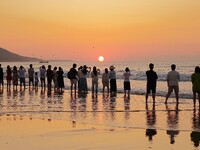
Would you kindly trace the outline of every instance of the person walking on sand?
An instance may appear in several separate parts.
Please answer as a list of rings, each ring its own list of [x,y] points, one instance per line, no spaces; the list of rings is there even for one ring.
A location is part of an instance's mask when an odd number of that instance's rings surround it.
[[[40,76],[41,86],[42,90],[44,88],[45,91],[46,85],[45,78],[46,74],[46,70],[44,65],[40,67]]]
[[[154,64],[150,63],[149,65],[149,69],[151,70],[146,71],[147,80],[146,99],[146,104],[148,101],[148,97],[150,93],[151,91],[152,93],[153,103],[155,103],[155,97],[156,89],[156,85],[158,77],[156,72],[152,70],[154,69]]]
[[[130,71],[131,70],[127,67],[125,70],[124,77],[124,97],[126,97],[126,93],[128,90],[128,100],[130,97],[130,92],[131,88],[130,85],[130,81],[129,77],[131,76]]]
[[[179,72],[175,71],[176,67],[176,66],[177,65],[173,64],[172,63],[171,68],[172,72],[171,70],[167,75],[167,78],[168,92],[166,96],[166,99],[165,104],[167,104],[167,101],[169,97],[173,91],[174,90],[176,98],[176,102],[178,105],[179,101],[179,87],[178,83],[180,79],[180,75]]]
[[[4,83],[3,76],[4,76],[3,69],[1,66],[1,63],[0,66],[0,88],[2,85],[2,89],[4,87]]]
[[[33,88],[34,84],[34,69],[32,64],[30,64],[30,68],[28,69],[29,81],[29,91],[30,89],[30,88],[31,83]]]
[[[20,66],[19,71],[20,85],[20,90],[22,90],[22,84],[24,87],[24,91],[26,86],[25,81],[25,75],[26,69],[22,66]]]
[[[72,66],[71,70],[70,68],[70,72],[71,76],[70,74],[71,78],[70,76],[71,90],[71,94],[73,90],[73,85],[74,87],[74,93],[76,94],[77,85],[78,81],[77,76],[78,78],[78,71],[76,70],[77,64],[74,63]]]
[[[196,105],[196,94],[198,94],[199,105],[200,107],[200,67],[198,66],[195,67],[195,71],[191,76],[192,86],[193,96],[194,108]]]
[[[93,68],[93,71],[91,72],[92,84],[92,93],[93,95],[95,91],[96,95],[97,95],[98,91],[98,74],[100,74],[100,72],[96,67],[95,65]]]
[[[8,64],[6,72],[7,73],[6,77],[7,83],[7,91],[10,91],[11,82],[12,78],[12,73],[11,68]]]
[[[110,79],[110,91],[111,93],[115,93],[116,95],[117,90],[116,77],[116,72],[114,71],[115,67],[113,65],[111,66],[110,67],[109,77]]]
[[[18,76],[19,78],[17,67],[15,66],[14,65],[12,73],[13,75],[13,89],[17,91],[18,81]]]
[[[102,76],[103,92],[103,94],[106,86],[107,88],[107,93],[109,93],[109,73],[107,68],[105,68],[105,71]]]

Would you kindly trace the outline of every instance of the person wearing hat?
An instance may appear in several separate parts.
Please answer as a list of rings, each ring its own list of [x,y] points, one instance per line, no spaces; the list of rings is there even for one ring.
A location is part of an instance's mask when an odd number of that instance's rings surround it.
[[[113,65],[111,66],[110,67],[109,77],[110,81],[110,93],[116,93],[117,91],[116,78],[116,72],[114,71],[115,67]]]

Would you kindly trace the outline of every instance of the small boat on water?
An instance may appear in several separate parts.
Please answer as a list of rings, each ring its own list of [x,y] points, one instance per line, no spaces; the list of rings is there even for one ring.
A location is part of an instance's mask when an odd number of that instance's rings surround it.
[[[48,63],[50,62],[46,60],[43,60],[39,61],[39,63]]]

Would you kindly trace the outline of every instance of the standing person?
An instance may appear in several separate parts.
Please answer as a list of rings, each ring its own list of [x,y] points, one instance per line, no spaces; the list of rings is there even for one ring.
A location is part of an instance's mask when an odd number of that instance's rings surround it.
[[[110,92],[112,93],[116,93],[117,91],[116,77],[116,72],[114,71],[115,67],[113,66],[114,65],[110,66],[109,79],[110,77]]]
[[[70,76],[71,88],[71,94],[73,90],[73,85],[74,87],[74,92],[76,93],[77,84],[78,80],[77,78],[78,74],[77,69],[76,71],[77,64],[74,63],[71,69],[70,70],[71,78]]]
[[[99,72],[96,67],[95,65],[93,68],[93,71],[91,72],[92,84],[92,94],[94,94],[94,90],[95,88],[95,92],[97,96],[98,90],[98,76]]]
[[[125,70],[124,77],[124,95],[126,98],[126,91],[128,91],[128,98],[130,98],[130,92],[131,88],[130,85],[130,81],[129,77],[131,76],[130,71],[131,70],[127,67]]]
[[[147,80],[147,84],[146,99],[146,104],[148,101],[148,96],[150,93],[151,91],[152,93],[153,103],[155,103],[155,97],[156,89],[156,85],[158,77],[156,72],[152,69],[154,69],[154,64],[150,63],[149,65],[149,69],[151,70],[146,71]]]
[[[87,74],[90,72],[91,68],[90,68],[85,65],[84,65],[82,70],[82,74],[81,83],[80,82],[81,86],[80,84],[82,92],[87,93],[88,92],[87,81]]]
[[[4,76],[3,69],[1,66],[1,63],[0,66],[0,88],[2,85],[2,89],[4,87],[4,83],[3,76]]]
[[[78,75],[77,73],[78,77],[78,92],[82,91],[81,90],[80,81],[81,83],[82,73],[83,75],[82,71],[82,68],[84,67],[80,66],[78,69]]]
[[[18,77],[19,77],[17,68],[15,65],[13,68],[12,74],[13,72],[13,89],[16,90],[17,90],[18,82]]]
[[[51,69],[51,65],[48,65],[47,74],[47,80],[48,92],[51,93],[52,82],[53,78],[53,71]]]
[[[194,108],[196,105],[196,94],[198,94],[199,105],[200,107],[200,70],[199,66],[196,66],[195,68],[195,72],[193,73],[191,77],[192,85],[193,96]]]
[[[53,78],[54,86],[54,90],[55,92],[58,88],[58,78],[57,71],[57,67],[54,67],[53,72]]]
[[[109,93],[109,73],[107,68],[105,68],[105,71],[102,76],[103,92],[103,94],[106,86],[107,88],[107,93]]]
[[[29,79],[29,89],[30,91],[30,86],[32,82],[32,86],[34,86],[34,69],[32,64],[30,64],[30,68],[28,69]]]
[[[41,86],[42,90],[44,88],[45,91],[46,85],[45,78],[46,74],[46,70],[44,65],[40,67],[40,76]]]
[[[19,71],[20,85],[20,90],[22,90],[22,84],[24,87],[24,91],[25,89],[25,85],[26,87],[25,80],[25,75],[26,69],[22,66],[20,66]]]
[[[38,88],[38,85],[39,81],[38,74],[39,73],[35,72],[35,77],[34,75],[35,81],[35,89],[37,92]]]
[[[63,75],[64,73],[61,67],[60,66],[57,72],[58,77],[57,75],[58,84],[59,92],[62,93],[63,92],[62,88],[64,88],[64,82]]]
[[[7,91],[10,91],[11,82],[12,78],[12,73],[11,68],[8,64],[6,72],[7,74],[6,78],[7,82]]]
[[[167,101],[169,97],[173,91],[174,90],[176,97],[176,101],[178,106],[179,100],[179,87],[178,83],[180,79],[180,75],[179,72],[175,71],[176,67],[176,65],[174,64],[172,64],[171,67],[172,72],[171,70],[167,75],[167,76],[168,92],[166,96],[166,99],[165,104],[167,104]]]

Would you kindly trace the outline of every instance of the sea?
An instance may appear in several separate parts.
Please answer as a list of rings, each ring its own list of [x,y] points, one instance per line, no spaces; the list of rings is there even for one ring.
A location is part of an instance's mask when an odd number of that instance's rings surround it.
[[[200,62],[196,61],[189,61],[185,62],[181,61],[175,62],[158,61],[154,62],[102,62],[96,62],[64,61],[49,61],[49,63],[29,62],[3,62],[1,63],[5,73],[4,74],[4,78],[6,75],[6,66],[9,65],[12,67],[15,65],[19,68],[21,65],[28,69],[30,64],[33,64],[34,69],[39,72],[39,68],[43,65],[47,66],[51,64],[52,68],[57,67],[62,67],[64,74],[65,89],[68,90],[70,89],[70,82],[68,78],[67,79],[67,74],[70,69],[71,68],[73,63],[77,63],[77,68],[80,66],[86,65],[87,67],[91,67],[96,66],[98,70],[99,68],[100,70],[99,81],[99,90],[101,93],[102,89],[101,78],[103,73],[104,73],[105,68],[109,68],[112,65],[114,65],[116,69],[115,68],[117,79],[117,90],[119,93],[123,93],[123,81],[124,77],[123,74],[125,71],[125,67],[129,67],[131,74],[130,81],[131,79],[131,94],[140,95],[144,95],[146,91],[146,71],[149,70],[149,63],[154,63],[154,71],[156,71],[158,75],[157,90],[157,95],[162,97],[166,95],[167,91],[167,84],[166,80],[167,74],[171,69],[171,64],[175,64],[176,65],[176,69],[180,74],[180,81],[179,85],[180,91],[180,98],[188,99],[192,98],[192,91],[191,76],[194,71],[195,67],[200,65]],[[89,73],[87,79],[88,85],[88,89],[91,90],[91,78]],[[28,85],[28,73],[26,73],[26,82]],[[172,97],[174,96],[172,93]]]

